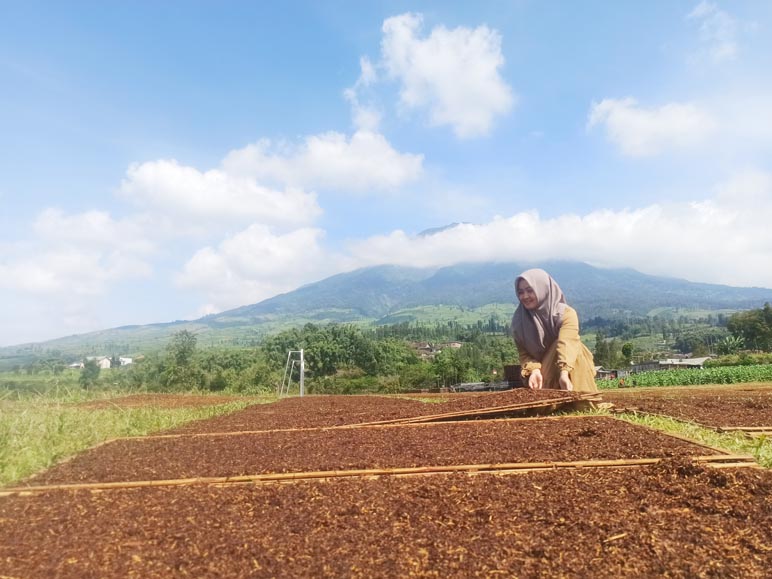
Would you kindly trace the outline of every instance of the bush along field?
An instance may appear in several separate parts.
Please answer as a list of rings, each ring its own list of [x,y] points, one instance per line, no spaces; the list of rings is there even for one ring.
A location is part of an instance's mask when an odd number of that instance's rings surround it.
[[[597,380],[598,388],[607,389],[619,388],[621,379],[626,387],[648,387],[690,385],[725,384],[759,382],[772,382],[772,365],[735,366],[728,366],[699,369],[684,369],[666,370],[636,373],[620,379]]]

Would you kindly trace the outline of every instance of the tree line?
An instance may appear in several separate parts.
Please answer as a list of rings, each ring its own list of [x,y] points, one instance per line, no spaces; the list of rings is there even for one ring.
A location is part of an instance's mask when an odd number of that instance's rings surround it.
[[[110,369],[110,383],[153,390],[176,391],[199,389],[214,391],[271,392],[282,382],[288,350],[304,349],[306,365],[306,385],[309,392],[326,393],[349,392],[391,392],[443,387],[464,382],[485,382],[503,379],[504,366],[518,363],[517,351],[509,334],[509,325],[494,315],[489,320],[466,325],[451,321],[432,324],[410,322],[367,328],[351,324],[307,325],[266,337],[253,347],[199,347],[198,336],[187,329],[174,334],[164,349],[149,354],[130,366]],[[701,324],[686,319],[662,320],[608,320],[595,317],[583,326],[583,333],[595,332],[594,355],[596,365],[612,368],[628,367],[634,356],[633,338],[651,331],[668,333],[679,351],[700,355],[708,351],[730,357],[747,350],[772,351],[772,307],[766,303],[763,308],[736,313],[726,318],[712,316]],[[46,356],[36,360],[23,370],[32,374],[43,373],[58,374],[64,371],[65,363],[60,357]],[[90,364],[81,374],[81,384],[87,388],[99,383],[99,369]],[[414,342],[430,342],[437,350],[426,360],[410,345]],[[441,347],[451,341],[462,341],[461,348]]]
[[[284,378],[286,361],[290,350],[304,349],[306,390],[310,393],[396,392],[446,387],[463,382],[485,382],[503,379],[503,366],[517,363],[517,352],[511,339],[504,334],[491,334],[473,325],[468,326],[440,324],[429,330],[449,341],[465,338],[460,348],[440,347],[441,342],[434,342],[436,349],[425,361],[409,341],[395,336],[407,331],[404,326],[390,336],[381,328],[363,329],[354,325],[333,324],[323,325],[307,324],[301,328],[287,330],[264,339],[259,346],[251,348],[199,348],[196,334],[187,330],[175,333],[164,350],[148,355],[142,360],[129,366],[110,370],[111,380],[117,380],[123,385],[161,391],[182,391],[200,389],[212,391],[255,392],[273,392]],[[299,369],[296,365],[290,378],[297,384]],[[423,335],[424,328],[412,336]]]

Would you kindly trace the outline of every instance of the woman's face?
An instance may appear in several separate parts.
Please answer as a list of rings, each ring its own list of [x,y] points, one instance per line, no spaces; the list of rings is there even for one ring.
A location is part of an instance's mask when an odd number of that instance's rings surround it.
[[[528,310],[532,310],[537,308],[539,304],[538,299],[535,292],[525,279],[519,279],[516,288],[517,296],[521,304]]]

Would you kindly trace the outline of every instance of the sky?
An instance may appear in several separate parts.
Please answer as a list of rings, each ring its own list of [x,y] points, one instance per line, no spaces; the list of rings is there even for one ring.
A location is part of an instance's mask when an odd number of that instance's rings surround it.
[[[737,286],[772,287],[772,3],[766,0],[613,2],[586,0],[368,1],[110,0],[0,0],[0,347],[127,325],[190,319],[257,302],[338,273],[380,264],[437,267],[463,262],[578,260],[600,267],[628,267],[649,274]]]

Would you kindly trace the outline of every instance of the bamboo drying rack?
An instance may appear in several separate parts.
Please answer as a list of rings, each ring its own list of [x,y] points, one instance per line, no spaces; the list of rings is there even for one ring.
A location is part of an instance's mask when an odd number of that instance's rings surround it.
[[[56,484],[20,487],[10,487],[0,490],[0,497],[14,495],[33,495],[53,491],[74,491],[78,490],[101,491],[121,489],[176,486],[250,484],[258,485],[307,481],[323,481],[348,478],[377,478],[387,476],[414,476],[459,473],[474,475],[485,474],[508,475],[540,471],[569,470],[592,468],[631,468],[654,465],[663,462],[663,458],[629,459],[509,463],[415,467],[296,472],[292,473],[272,473],[219,477],[203,477],[159,480]],[[690,457],[694,463],[715,468],[759,468],[753,458],[745,455],[720,454]]]

